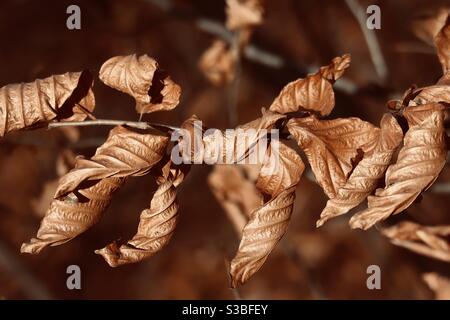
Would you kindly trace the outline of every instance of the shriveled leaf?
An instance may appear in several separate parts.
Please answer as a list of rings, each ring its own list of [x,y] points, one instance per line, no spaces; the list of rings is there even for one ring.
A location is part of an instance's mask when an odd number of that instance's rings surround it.
[[[335,103],[335,96],[332,86],[336,80],[338,80],[349,66],[351,59],[350,54],[346,54],[340,57],[335,57],[332,61],[330,65],[322,67],[317,73],[311,74],[303,79],[299,79],[288,84],[283,88],[278,96],[273,102],[269,110],[281,113],[285,113],[301,111],[307,111],[316,112],[323,116],[330,114],[334,107]]]
[[[235,78],[236,64],[236,56],[223,40],[215,40],[209,48],[202,55],[199,62],[199,68],[211,83],[218,86],[222,86],[232,82]]]
[[[285,116],[274,112],[263,110],[262,117],[243,125],[238,126],[232,131],[221,132],[217,130],[216,134],[209,134],[205,133],[203,140],[204,149],[203,158],[206,163],[225,163],[229,164],[234,163],[261,163],[263,160],[268,141],[268,134],[276,127],[277,122],[285,118]]]
[[[414,85],[410,87],[404,92],[402,99],[397,99],[389,100],[386,104],[387,108],[391,110],[395,110],[398,111],[403,109],[410,104],[410,101],[416,97],[418,93],[416,89],[418,88]]]
[[[157,71],[152,81],[152,86],[149,93],[150,99],[150,103],[146,104],[137,104],[136,109],[139,114],[156,112],[157,111],[166,111],[174,109],[179,103],[180,98],[181,94],[181,87],[177,84],[168,76],[165,73]]]
[[[404,144],[400,151],[396,162],[387,169],[384,189],[377,189],[374,196],[368,196],[368,208],[352,217],[350,224],[352,228],[368,229],[376,223],[386,219],[391,215],[400,213],[410,206],[423,191],[429,188],[436,179],[445,164],[447,155],[446,136],[444,125],[444,115],[443,106],[438,104],[428,104],[423,106],[409,107],[404,111],[404,115],[408,122],[409,129],[404,138]]]
[[[57,119],[65,121],[82,121],[94,110],[95,104],[95,100],[92,90],[93,80],[91,75],[87,72],[69,72],[64,74],[51,76],[44,79],[38,79],[33,82],[28,83],[12,84],[0,88],[0,137],[10,132],[46,124],[52,120]]]
[[[94,156],[89,160],[82,157],[77,157],[75,168],[60,179],[60,183],[55,195],[56,198],[75,190],[82,182],[89,180],[97,180],[112,177],[119,177],[138,176],[146,174],[162,157],[165,153],[168,137],[147,133],[138,133],[121,126],[118,126],[112,129],[106,142],[98,148]]]
[[[137,56],[134,54],[126,56],[118,56],[108,59],[102,66],[99,74],[100,80],[109,86],[120,91],[128,94],[134,98],[136,102],[136,109],[138,113],[149,113],[157,111],[165,111],[174,109],[178,105],[181,92],[181,88],[163,71],[159,67],[157,62],[147,55]]]
[[[434,226],[432,227],[424,226],[411,222],[401,222],[399,224],[383,229],[382,234],[388,238],[393,244],[407,249],[422,255],[447,262],[450,262],[450,244],[444,239],[450,235],[450,226]]]
[[[354,168],[355,164],[362,153],[370,152],[375,146],[379,135],[379,129],[369,123],[356,118],[345,118],[330,120],[320,120],[313,116],[288,120],[287,128],[295,139],[300,147],[305,153],[307,157],[317,181],[329,198],[331,199],[335,198],[339,189],[345,185],[349,175]]]
[[[443,82],[442,84],[438,84],[417,89],[415,92],[418,95],[411,101],[416,105],[420,105],[432,103],[445,103],[450,104],[450,84]]]
[[[185,161],[187,160],[193,163],[221,164],[244,163],[260,164],[263,160],[269,138],[270,130],[277,126],[277,122],[285,118],[284,115],[262,109],[262,117],[248,123],[239,126],[232,130],[228,130],[224,132],[217,129],[203,133],[204,128],[201,122],[195,115],[184,121],[180,129],[175,134],[179,135],[178,139],[179,143],[179,155]]]
[[[260,191],[256,188],[255,183],[260,167],[259,165],[215,165],[213,170],[208,177],[208,183],[215,197],[224,210],[238,234],[240,235],[249,218],[251,212],[255,209],[263,204],[263,197]]]
[[[136,235],[125,244],[119,246],[115,241],[104,248],[96,251],[96,253],[102,256],[111,267],[116,267],[121,265],[139,262],[152,256],[158,252],[167,245],[174,231],[178,217],[178,205],[176,199],[176,187],[181,183],[184,178],[185,174],[180,168],[174,168],[167,177],[161,176],[158,181],[159,186],[152,198],[149,209],[145,209],[140,216],[140,221]]]
[[[299,181],[304,168],[304,165],[301,159],[295,152],[285,145],[280,142],[279,151],[279,160],[272,156],[272,161],[276,161],[276,165],[270,166],[273,176],[270,180],[265,172],[258,177],[258,183],[259,189],[271,196],[271,199],[262,206],[256,209],[250,214],[250,218],[242,232],[242,238],[237,252],[231,263],[230,275],[233,287],[244,283],[255,273],[260,269],[269,255],[285,233],[287,229],[292,213],[295,196],[295,188]],[[275,153],[272,149],[272,153],[267,153],[268,158]],[[286,186],[282,190],[281,186]],[[269,159],[266,164],[271,162]],[[275,185],[272,181],[276,181]]]
[[[436,301],[437,300],[450,300],[450,279],[436,273],[432,272],[424,274],[423,274],[422,278],[432,291],[434,292]]]
[[[69,194],[63,199],[54,199],[41,223],[36,238],[31,239],[29,243],[22,243],[21,252],[26,253],[36,254],[48,246],[54,246],[62,244],[74,238],[88,229],[98,222],[102,214],[111,202],[113,193],[122,186],[124,182],[124,178],[108,178],[98,181],[93,181],[89,186],[81,187],[74,192]]]
[[[450,104],[450,72],[448,72],[440,78],[436,84],[424,87],[417,88],[413,86],[406,91],[403,96],[402,100],[392,100],[388,102],[388,108],[395,110],[402,110],[409,106],[414,106],[427,104],[432,103],[443,103]]]
[[[318,227],[322,225],[330,219],[338,216],[344,214],[364,201],[369,194],[376,188],[379,180],[383,177],[386,170],[391,162],[393,154],[402,141],[403,135],[402,130],[393,116],[389,114],[385,114],[382,119],[380,124],[381,128],[377,143],[373,150],[365,154],[363,158],[354,169],[346,183],[337,190],[336,197],[328,200],[327,204],[320,216],[321,218],[317,222]]]
[[[227,15],[226,26],[228,29],[233,31],[250,28],[255,26],[261,24],[263,19],[264,9],[261,4],[260,0],[227,0],[226,15]]]
[[[301,159],[295,150],[292,149],[283,143],[278,141],[272,141],[268,150],[268,154],[265,158],[261,168],[259,176],[256,182],[256,186],[262,192],[273,197],[279,194],[285,189],[297,184],[304,170],[304,165]]]
[[[232,280],[232,286],[235,287],[239,284],[243,284],[262,267],[268,256],[285,233],[292,213],[295,196],[295,186],[285,190],[280,194],[259,208],[252,212],[250,220],[245,226],[242,233],[242,237],[238,251],[232,261],[230,272]]]
[[[181,136],[178,137],[179,156],[186,162],[200,164],[203,162],[203,143],[202,139],[204,130],[202,122],[196,115],[193,115],[182,123],[181,128],[177,133]]]

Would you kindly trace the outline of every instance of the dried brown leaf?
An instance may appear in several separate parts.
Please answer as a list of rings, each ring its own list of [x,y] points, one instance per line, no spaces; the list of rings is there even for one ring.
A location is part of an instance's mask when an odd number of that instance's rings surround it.
[[[317,73],[311,74],[303,79],[299,79],[288,84],[283,88],[278,96],[273,102],[269,110],[281,113],[285,113],[301,111],[309,111],[316,112],[323,116],[330,114],[334,107],[335,103],[335,98],[332,86],[334,82],[340,78],[349,66],[351,58],[348,53],[340,57],[335,57],[330,65],[322,67]]]
[[[195,115],[193,115],[183,122],[179,131],[180,136],[178,140],[178,145],[181,157],[186,161],[190,163],[194,163],[198,164],[203,162],[203,142],[202,138],[204,129],[201,120]]]
[[[88,229],[98,222],[102,214],[111,202],[113,193],[122,186],[124,182],[124,178],[108,178],[98,181],[93,181],[89,186],[81,187],[74,192],[69,194],[63,199],[54,199],[41,223],[36,238],[31,239],[29,243],[22,243],[21,252],[26,253],[36,254],[48,246],[54,246],[62,244],[74,238]]]
[[[330,219],[343,214],[360,204],[376,188],[379,181],[383,176],[391,161],[393,155],[402,141],[403,135],[402,130],[393,116],[389,114],[385,114],[380,123],[381,128],[377,143],[374,149],[370,152],[366,153],[361,161],[357,164],[349,178],[344,185],[337,190],[336,197],[328,200],[327,204],[320,216],[321,218],[317,222],[318,227],[322,225]]]
[[[93,80],[91,75],[87,72],[69,72],[64,74],[51,76],[44,79],[38,79],[33,82],[28,83],[12,84],[0,88],[0,137],[8,133],[14,131],[33,127],[45,124],[57,118],[64,121],[82,121],[94,110],[95,104],[95,100],[92,90]]]
[[[262,206],[256,209],[251,213],[249,221],[245,226],[242,232],[242,238],[237,252],[231,263],[231,267],[230,271],[233,287],[240,283],[243,284],[255,273],[261,268],[268,256],[285,233],[289,223],[293,208],[295,197],[295,188],[299,181],[304,168],[304,165],[300,157],[292,150],[282,143],[273,149],[274,141],[272,141],[270,147],[271,153],[267,152],[267,157],[272,160],[265,162],[265,166],[272,169],[273,176],[270,180],[265,172],[259,176],[257,184],[262,191],[270,194],[271,199]],[[273,156],[275,152],[279,152],[278,156]],[[283,190],[278,186],[286,186]],[[276,163],[276,165],[271,164],[272,161]]]
[[[382,189],[377,189],[374,196],[368,196],[368,208],[352,217],[350,224],[352,228],[368,229],[376,223],[386,219],[391,215],[400,213],[410,206],[417,197],[425,190],[429,188],[436,179],[445,164],[447,155],[446,136],[444,125],[444,115],[443,106],[438,104],[428,104],[423,106],[409,107],[403,113],[409,124],[409,129],[404,138],[404,144],[399,153],[396,164],[390,165],[386,172],[386,187]]]
[[[173,234],[178,218],[178,205],[176,199],[176,187],[183,181],[186,171],[180,168],[172,168],[168,177],[161,176],[158,180],[159,186],[152,198],[149,209],[145,209],[140,216],[140,221],[136,235],[125,244],[120,246],[114,242],[95,252],[103,257],[111,267],[115,267],[126,264],[139,262],[152,256],[158,252],[167,245]]]
[[[435,299],[438,300],[450,300],[450,279],[433,272],[429,273],[427,273],[422,276],[423,280],[426,282],[429,287],[435,294]]]
[[[262,109],[262,117],[237,127],[232,132],[222,132],[218,131],[214,134],[205,133],[203,140],[203,160],[207,163],[245,163],[250,159],[254,159],[258,163],[262,162],[267,145],[268,139],[267,135],[277,126],[277,122],[285,118],[284,115]]]
[[[126,56],[118,56],[108,59],[102,66],[99,74],[100,80],[109,86],[120,91],[128,94],[134,98],[136,102],[136,109],[138,113],[149,113],[157,111],[166,111],[174,109],[178,105],[181,92],[181,88],[163,71],[158,67],[158,63],[153,59],[147,55],[137,56],[135,54]]]
[[[235,76],[237,57],[225,42],[221,40],[215,40],[209,48],[202,55],[199,62],[199,68],[211,83],[218,86],[222,86],[230,83],[234,80]]]
[[[260,0],[227,0],[226,15],[227,15],[226,26],[229,30],[234,31],[251,28],[262,23],[263,19],[264,9],[261,4]]]
[[[240,235],[252,211],[263,204],[263,197],[261,193],[255,186],[255,182],[260,169],[260,165],[215,165],[213,170],[208,177],[208,183],[215,197],[223,208],[238,234]]]
[[[267,155],[264,160],[255,186],[263,193],[274,197],[290,186],[297,185],[304,170],[304,165],[297,152],[284,144],[284,143],[273,141],[270,145]]]
[[[388,238],[393,244],[407,249],[422,255],[447,262],[450,262],[450,246],[444,238],[450,236],[450,226],[434,226],[432,227],[424,226],[408,221],[406,221],[390,227],[382,229],[382,234]]]
[[[349,175],[354,168],[358,156],[362,153],[370,152],[375,147],[379,134],[380,129],[367,122],[363,121],[358,118],[345,118],[330,120],[320,120],[313,116],[304,118],[290,119],[287,125],[289,131],[295,139],[300,147],[305,153],[311,166],[313,172],[319,184],[330,199],[335,198],[339,189],[345,185]]]
[[[438,83],[438,84],[421,88],[416,90],[415,92],[417,95],[412,101],[411,105],[422,105],[432,103],[445,103],[450,104],[450,84],[443,82],[442,84]]]
[[[104,144],[97,149],[95,155],[90,159],[86,159],[82,157],[77,157],[75,168],[60,179],[60,183],[55,195],[55,197],[60,197],[75,190],[82,182],[89,180],[98,180],[110,177],[119,177],[138,176],[146,174],[154,165],[160,161],[165,152],[168,139],[168,137],[147,133],[138,133],[121,126],[118,126],[111,130],[107,140]]]

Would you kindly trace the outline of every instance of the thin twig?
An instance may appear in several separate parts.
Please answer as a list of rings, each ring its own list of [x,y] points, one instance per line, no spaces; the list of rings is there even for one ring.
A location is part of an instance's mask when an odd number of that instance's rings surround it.
[[[227,105],[229,125],[232,127],[236,126],[238,119],[238,113],[237,108],[239,95],[240,83],[240,78],[242,70],[241,61],[240,35],[241,34],[236,33],[233,40],[231,50],[234,56],[235,60],[235,76],[232,82],[229,86],[228,93],[228,101]]]
[[[123,121],[121,120],[96,119],[98,120],[77,121],[69,122],[55,122],[49,123],[48,127],[49,129],[54,128],[60,127],[77,126],[114,126],[123,125],[138,129],[142,129],[144,130],[151,129],[160,130],[160,128],[166,128],[174,131],[181,129],[178,127],[162,124],[158,124],[146,122]]]
[[[270,52],[253,44],[248,44],[243,51],[243,56],[250,61],[260,64],[267,67],[279,70],[283,68],[294,69],[304,73],[305,71],[296,64],[292,63],[276,53]],[[232,32],[226,29],[222,23],[218,21],[203,17],[199,17],[193,19],[197,28],[205,32],[218,37],[231,44],[232,44],[234,38]],[[348,78],[343,77],[333,85],[336,89],[349,94],[353,94],[357,90],[358,86]],[[156,6],[167,13],[172,13],[172,11],[176,11],[171,0],[148,0],[146,1]],[[314,68],[307,68],[305,69],[317,71],[318,67],[314,66]]]
[[[362,32],[367,44],[371,58],[377,74],[380,80],[383,81],[385,80],[388,74],[388,69],[382,52],[379,43],[375,34],[374,30],[367,28],[366,21],[366,15],[365,11],[359,3],[358,0],[345,0],[348,7],[359,24]]]
[[[243,54],[245,58],[254,62],[276,69],[281,69],[285,64],[284,60],[276,54],[269,52],[256,46],[252,44],[248,44],[243,50]],[[230,31],[225,28],[222,23],[206,18],[200,18],[195,21],[197,28],[203,31],[216,36],[229,43],[232,44],[234,40],[233,32]]]

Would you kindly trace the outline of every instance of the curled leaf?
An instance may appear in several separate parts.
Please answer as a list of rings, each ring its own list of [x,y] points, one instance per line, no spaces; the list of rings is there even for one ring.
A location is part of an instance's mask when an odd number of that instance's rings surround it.
[[[303,79],[299,79],[288,84],[283,88],[277,98],[275,99],[270,107],[270,111],[275,111],[281,113],[285,113],[301,111],[309,111],[316,112],[323,116],[330,114],[334,107],[335,103],[335,98],[332,86],[336,80],[338,80],[349,66],[351,58],[348,53],[340,57],[335,57],[332,61],[330,65],[322,67],[317,73],[311,74]]]
[[[352,228],[368,229],[376,223],[385,219],[391,215],[400,213],[412,204],[415,199],[425,190],[429,188],[436,179],[445,164],[447,152],[443,106],[438,103],[405,108],[404,115],[408,122],[409,128],[404,138],[404,144],[398,155],[397,162],[387,169],[385,181],[386,187],[382,189],[377,189],[374,196],[368,196],[368,208],[352,217],[350,224]]]
[[[411,101],[416,105],[420,105],[432,103],[445,103],[450,104],[450,86],[448,83],[444,83],[440,84],[438,84],[417,89],[416,92],[417,96]]]
[[[0,137],[10,132],[37,126],[48,123],[50,121],[57,118],[66,121],[82,121],[94,110],[95,104],[95,100],[92,90],[93,80],[91,75],[87,72],[69,72],[64,74],[51,76],[44,79],[38,79],[33,82],[28,83],[12,84],[0,88]]]
[[[225,131],[224,142],[224,155],[228,157],[231,153],[236,163],[242,163],[248,160],[252,163],[261,163],[264,159],[268,141],[269,141],[269,135],[273,138],[277,139],[279,132],[277,128],[277,123],[285,119],[285,116],[281,114],[267,110],[263,108],[261,117],[245,124],[239,126],[229,134]]]
[[[136,102],[136,109],[138,113],[149,113],[157,111],[165,111],[174,109],[178,105],[181,92],[181,88],[163,71],[158,67],[158,63],[153,59],[147,55],[137,56],[135,54],[126,56],[118,56],[108,59],[102,66],[99,74],[100,80],[109,86],[120,91],[128,94],[134,98]]]
[[[108,178],[98,181],[91,182],[89,186],[81,187],[75,191],[69,194],[63,199],[54,199],[40,225],[36,238],[31,239],[29,243],[22,244],[21,251],[23,253],[37,254],[47,246],[54,246],[62,244],[74,238],[88,229],[98,222],[102,214],[111,202],[113,193],[122,186],[124,182],[124,178]]]
[[[265,157],[255,186],[265,194],[275,196],[279,194],[285,189],[298,183],[304,170],[304,165],[297,152],[279,141],[273,141],[270,145],[267,156]]]
[[[196,115],[193,115],[182,123],[181,128],[176,134],[180,135],[178,138],[178,146],[180,154],[179,156],[186,162],[199,164],[203,162],[203,140],[202,140],[204,128],[202,122]]]
[[[269,178],[266,172],[259,176],[257,184],[262,192],[270,194],[271,199],[263,205],[254,210],[250,215],[250,219],[242,231],[242,238],[237,252],[231,263],[231,267],[230,271],[233,287],[240,283],[243,284],[255,273],[260,269],[269,255],[285,233],[287,229],[292,213],[295,196],[295,188],[299,181],[304,168],[304,165],[301,159],[295,152],[282,143],[272,141],[270,151],[267,155],[268,159],[263,166],[272,172],[272,178]],[[274,148],[274,144],[280,144]]]
[[[75,168],[61,178],[56,192],[55,197],[60,197],[74,190],[83,182],[89,180],[97,180],[112,177],[119,177],[138,176],[146,174],[151,167],[159,162],[165,152],[168,139],[166,136],[161,136],[148,133],[138,133],[121,126],[118,126],[111,130],[107,140],[104,144],[97,149],[95,154],[91,159],[77,158]]]
[[[185,174],[180,168],[172,169],[167,177],[161,176],[158,180],[159,186],[152,198],[149,209],[145,209],[140,216],[140,221],[136,235],[125,244],[119,246],[115,241],[104,248],[96,251],[96,253],[102,256],[111,267],[115,267],[126,264],[139,262],[152,256],[158,252],[167,245],[174,231],[178,217],[178,205],[176,199],[176,187],[183,181]]]
[[[247,163],[257,164],[262,162],[267,147],[268,135],[272,133],[271,130],[277,126],[277,122],[285,118],[285,116],[274,112],[263,110],[263,116],[257,119],[234,129],[223,132],[219,130],[205,131],[203,137],[200,136],[203,129],[198,125],[199,130],[196,131],[185,128],[177,132],[182,135],[182,143],[180,143],[180,152],[184,158],[189,158],[196,163],[218,164]],[[195,117],[191,119],[195,122]],[[196,127],[191,124],[192,128]],[[194,136],[192,132],[196,133]]]
[[[286,127],[295,139],[300,147],[305,153],[311,166],[311,168],[319,184],[330,199],[335,198],[339,189],[345,185],[349,175],[355,167],[355,163],[362,154],[372,150],[375,146],[379,135],[379,129],[369,123],[356,118],[345,118],[330,120],[320,120],[313,116],[303,118],[290,119]]]
[[[330,219],[343,214],[360,204],[377,186],[378,181],[383,177],[386,170],[391,162],[392,157],[402,140],[403,136],[402,130],[393,116],[389,114],[385,114],[382,119],[380,124],[381,128],[377,143],[373,150],[364,154],[363,158],[356,166],[345,184],[337,190],[336,196],[328,201],[326,206],[320,215],[321,219],[316,222],[318,227],[322,225]]]
[[[411,222],[406,221],[390,227],[382,229],[382,234],[388,238],[393,244],[407,249],[422,255],[447,262],[450,262],[450,246],[444,238],[450,236],[450,226],[434,226],[432,227],[424,226]]]
[[[199,62],[199,68],[210,82],[215,85],[220,86],[230,83],[234,80],[236,67],[236,56],[223,40],[215,40],[209,48],[202,55]]]
[[[226,15],[227,15],[226,26],[228,29],[233,31],[250,28],[255,26],[261,24],[263,19],[264,10],[259,0],[227,0]]]

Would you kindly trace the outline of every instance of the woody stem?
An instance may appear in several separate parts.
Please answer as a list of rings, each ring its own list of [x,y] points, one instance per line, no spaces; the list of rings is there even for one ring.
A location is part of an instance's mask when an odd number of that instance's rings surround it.
[[[178,127],[162,124],[151,123],[147,122],[139,122],[118,120],[100,119],[95,120],[80,121],[64,122],[53,122],[48,124],[48,129],[60,127],[79,126],[114,126],[123,125],[134,128],[139,129],[144,129],[142,130],[150,129],[161,130],[162,127],[173,131],[181,129]]]

